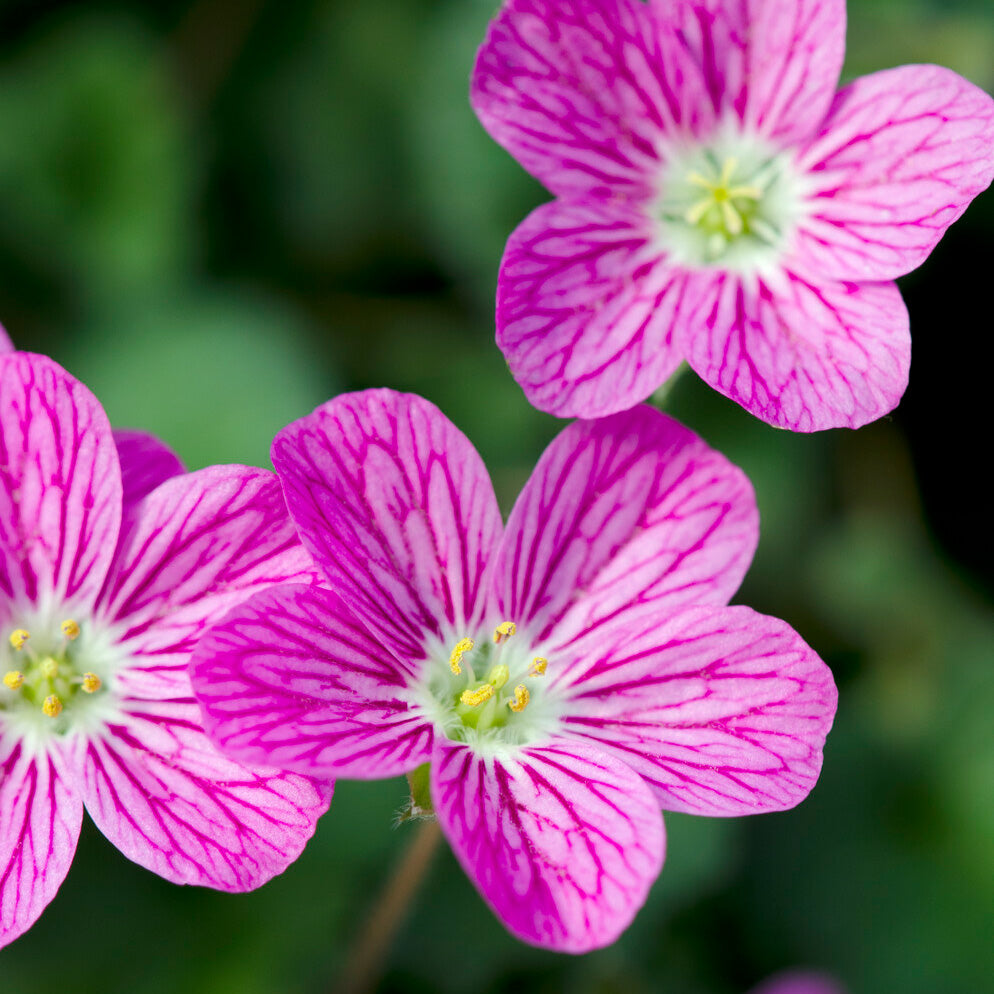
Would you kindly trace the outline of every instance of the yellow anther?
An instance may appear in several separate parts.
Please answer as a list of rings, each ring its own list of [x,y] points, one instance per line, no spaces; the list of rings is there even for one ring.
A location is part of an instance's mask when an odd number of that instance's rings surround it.
[[[3,678],[3,683],[9,690],[17,690],[24,684],[24,675],[19,671],[8,671]]]
[[[516,626],[514,622],[506,621],[498,625],[494,633],[494,642],[499,644],[508,639],[516,633]]]
[[[55,718],[59,716],[63,709],[63,704],[60,698],[56,695],[50,695],[44,699],[42,706],[42,710],[45,715],[51,718]]]
[[[41,662],[39,668],[43,677],[50,680],[58,676],[59,670],[59,664],[53,657],[45,657]]]
[[[492,683],[485,683],[475,691],[467,690],[460,695],[460,701],[465,705],[472,707],[476,707],[487,701],[494,695],[495,689]]]
[[[16,650],[21,650],[30,637],[30,633],[23,629],[17,629],[10,635],[9,640],[12,647]]]
[[[469,638],[463,638],[456,644],[451,653],[450,658],[450,667],[453,674],[458,675],[462,673],[461,665],[461,661],[464,654],[472,650],[475,644],[473,640]]]
[[[488,682],[496,689],[500,689],[508,682],[509,676],[509,669],[507,665],[501,664],[494,667],[490,672],[487,677]]]
[[[68,640],[72,641],[78,638],[80,634],[80,627],[76,621],[71,619],[67,619],[61,623],[61,630]]]
[[[515,713],[523,711],[529,702],[530,696],[528,689],[525,685],[519,684],[514,691],[514,701],[509,701],[507,706]]]
[[[99,690],[102,686],[102,682],[99,676],[91,672],[87,672],[83,674],[81,688],[85,693],[92,694]]]
[[[532,662],[530,666],[529,673],[530,676],[540,676],[545,674],[548,663],[547,659],[543,657],[536,657]]]

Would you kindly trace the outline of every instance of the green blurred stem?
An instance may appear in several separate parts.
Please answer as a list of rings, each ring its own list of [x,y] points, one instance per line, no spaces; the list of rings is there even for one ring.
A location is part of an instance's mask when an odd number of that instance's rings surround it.
[[[671,375],[652,395],[649,399],[649,403],[653,406],[665,411],[667,405],[669,401],[674,387],[677,383],[689,369],[688,363],[684,360],[680,365]]]
[[[375,988],[384,970],[390,946],[408,911],[420,884],[426,875],[441,837],[440,829],[436,819],[418,821],[416,833],[407,850],[383,889],[352,951],[340,981],[333,989],[334,994],[370,994]]]

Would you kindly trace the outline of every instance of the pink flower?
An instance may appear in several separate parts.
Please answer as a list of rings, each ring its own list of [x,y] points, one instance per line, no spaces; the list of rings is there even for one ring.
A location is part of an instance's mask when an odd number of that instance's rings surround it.
[[[753,492],[744,475],[684,427],[649,407],[566,428],[545,452],[504,527],[484,465],[466,438],[432,405],[418,397],[378,390],[339,397],[280,432],[272,451],[292,518],[330,587],[283,585],[254,596],[205,636],[193,658],[194,685],[210,736],[231,756],[319,777],[388,778],[430,763],[430,793],[442,828],[467,873],[511,932],[531,943],[578,953],[613,942],[640,907],[664,859],[661,809],[725,816],[784,809],[797,804],[815,784],[837,697],[828,668],[785,623],[726,603],[748,568],[759,530]]]
[[[560,416],[602,417],[644,400],[685,361],[710,385],[772,425],[802,431],[861,425],[894,408],[906,388],[910,358],[908,315],[893,279],[920,266],[947,228],[994,178],[994,100],[953,72],[930,65],[904,66],[857,79],[835,93],[844,54],[845,0],[507,0],[480,50],[472,84],[472,102],[485,128],[558,198],[532,213],[511,236],[502,262],[497,295],[497,338],[515,376],[534,406]]]
[[[820,973],[802,972],[793,972],[778,973],[778,974],[766,980],[758,987],[753,989],[751,994],[846,994],[834,979]]]
[[[16,353],[0,356],[0,801],[0,947],[28,929],[53,897],[70,867],[85,805],[97,826],[126,856],[173,882],[205,885],[232,891],[252,889],[282,870],[298,855],[328,803],[328,791],[299,776],[248,769],[219,754],[205,737],[187,672],[190,651],[203,630],[237,603],[271,583],[308,577],[308,558],[297,541],[273,473],[238,466],[214,467],[185,475],[176,457],[154,438],[135,432],[112,433],[100,404],[86,388],[46,357]]]
[[[0,355],[13,350],[14,346],[2,325],[0,325]]]

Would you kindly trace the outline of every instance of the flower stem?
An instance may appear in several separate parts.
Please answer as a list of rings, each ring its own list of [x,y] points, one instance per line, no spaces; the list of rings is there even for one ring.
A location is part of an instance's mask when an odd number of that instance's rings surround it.
[[[350,955],[340,980],[333,989],[336,994],[370,994],[375,988],[383,971],[390,946],[409,909],[411,902],[427,872],[441,837],[437,819],[420,821],[413,840],[381,892],[367,920],[366,925]]]

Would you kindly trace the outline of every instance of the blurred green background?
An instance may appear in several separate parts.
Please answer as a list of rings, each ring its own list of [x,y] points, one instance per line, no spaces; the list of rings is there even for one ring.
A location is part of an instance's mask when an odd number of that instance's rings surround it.
[[[50,353],[98,393],[115,424],[157,431],[193,466],[237,461],[266,465],[273,433],[338,391],[381,384],[416,391],[437,402],[477,445],[491,468],[505,511],[558,423],[528,407],[494,346],[491,301],[505,236],[546,195],[480,128],[467,105],[467,75],[496,0],[204,0],[166,3],[16,2],[0,2],[0,317],[19,347]],[[994,555],[988,463],[989,266],[994,195],[985,195],[952,231],[922,270],[903,281],[916,335],[912,385],[898,413],[863,430],[798,437],[771,430],[686,375],[672,397],[672,410],[746,469],[756,484],[765,529],[755,565],[738,599],[790,621],[833,666],[842,696],[819,787],[795,812],[728,821],[668,816],[669,858],[644,911],[616,946],[578,959],[543,953],[507,937],[445,851],[384,965],[383,991],[739,994],[774,970],[801,963],[835,973],[854,994],[981,994],[994,977]],[[132,865],[87,824],[70,877],[37,926],[0,954],[2,994],[257,994],[306,994],[330,989],[372,898],[411,835],[390,825],[406,791],[399,782],[343,784],[304,857],[271,885],[244,897],[175,887]],[[912,61],[941,62],[994,89],[994,4],[989,0],[852,0],[847,76]]]

